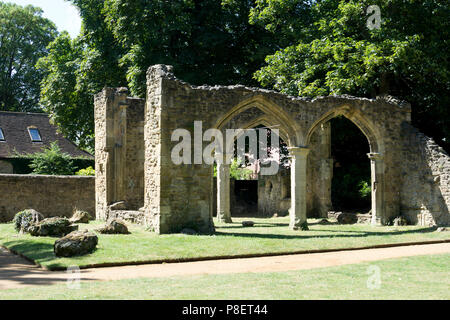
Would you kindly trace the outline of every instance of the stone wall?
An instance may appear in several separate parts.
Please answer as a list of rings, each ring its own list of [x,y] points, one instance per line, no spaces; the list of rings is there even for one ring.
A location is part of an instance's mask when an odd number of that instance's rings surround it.
[[[380,222],[385,223],[392,217],[398,215],[400,208],[399,195],[401,174],[399,168],[403,160],[400,155],[401,123],[410,121],[410,105],[388,98],[369,99],[346,96],[334,96],[311,99],[293,97],[267,90],[237,86],[192,86],[175,78],[169,66],[154,66],[149,69],[147,81],[147,127],[155,129],[146,131],[146,140],[151,139],[152,144],[147,150],[146,162],[152,163],[153,169],[146,171],[146,183],[154,191],[156,196],[151,196],[146,192],[146,206],[148,214],[160,217],[160,226],[167,225],[169,230],[176,231],[186,225],[194,225],[204,230],[213,226],[207,213],[211,211],[211,168],[205,164],[183,165],[174,165],[170,159],[170,150],[178,142],[171,142],[171,132],[179,127],[189,130],[194,138],[193,121],[202,120],[203,128],[225,128],[239,113],[250,112],[252,117],[257,117],[252,125],[263,123],[280,127],[280,133],[289,146],[311,146],[315,132],[333,117],[343,115],[355,123],[367,137],[373,154],[378,155],[374,166],[376,173],[373,180],[376,184],[378,216]],[[244,122],[239,122],[233,125],[245,129]],[[149,119],[157,119],[149,125]],[[160,185],[154,177],[159,177]],[[257,108],[258,113],[250,111]]]
[[[95,96],[95,127],[96,141],[95,146],[96,168],[96,215],[98,219],[106,220],[109,216],[110,206],[118,202],[125,202],[121,209],[130,210],[137,210],[144,206],[144,114],[145,100],[136,98],[128,97],[128,92],[126,88],[111,89],[107,88]]]
[[[95,177],[71,176],[22,175],[4,174],[0,174],[0,222],[4,222],[11,221],[16,213],[26,209],[32,208],[42,213],[45,217],[60,216],[70,217],[75,208],[87,211],[93,216],[95,212]]]
[[[290,182],[290,170],[281,170],[275,175],[260,175],[258,178],[258,214],[265,216],[272,216],[277,213],[280,216],[288,215],[288,211],[291,205]]]
[[[410,125],[405,123],[403,126],[403,157],[405,160],[402,166],[402,181],[400,199],[401,197],[401,215],[405,216],[410,223],[428,226],[439,225],[450,225],[450,216],[449,212],[450,204],[450,156],[430,138],[421,133],[415,128]]]
[[[106,218],[109,205],[122,200],[133,202],[132,197],[136,192],[143,195],[145,221],[152,229],[160,233],[178,232],[183,228],[189,227],[201,232],[210,232],[215,229],[212,219],[214,209],[214,192],[211,166],[198,161],[194,151],[191,156],[192,164],[175,165],[171,159],[171,150],[180,141],[171,141],[172,131],[183,128],[190,133],[193,151],[195,138],[194,121],[202,121],[203,129],[216,128],[222,130],[229,128],[252,128],[259,125],[278,127],[281,137],[291,149],[296,161],[294,177],[291,181],[291,192],[298,196],[291,202],[295,204],[295,218],[307,216],[325,217],[331,206],[331,196],[332,160],[330,156],[329,120],[338,116],[344,116],[358,126],[369,141],[372,178],[372,203],[373,223],[385,224],[400,214],[411,216],[423,214],[416,222],[421,224],[428,223],[425,212],[429,212],[435,221],[448,221],[448,190],[449,186],[448,157],[425,137],[421,138],[416,134],[405,135],[405,127],[410,127],[411,109],[410,104],[385,96],[372,99],[344,96],[326,96],[313,99],[289,96],[272,91],[241,86],[193,86],[175,78],[171,66],[157,65],[149,68],[147,75],[147,96],[143,118],[139,117],[143,100],[136,99],[136,119],[145,119],[143,139],[145,146],[135,139],[142,139],[141,129],[132,133],[131,123],[142,129],[141,120],[129,122],[127,117],[134,108],[125,88],[106,89],[96,97],[97,217]],[[143,192],[139,184],[131,184],[135,191],[130,191],[129,177],[133,177],[133,182],[138,181],[142,162],[142,147],[145,151]],[[423,191],[417,186],[432,178],[435,186]],[[210,142],[200,141],[202,148]],[[133,173],[127,169],[130,163],[133,168]]]
[[[12,174],[13,172],[14,171],[13,166],[9,161],[5,160],[0,160],[0,175],[1,173],[6,174]]]

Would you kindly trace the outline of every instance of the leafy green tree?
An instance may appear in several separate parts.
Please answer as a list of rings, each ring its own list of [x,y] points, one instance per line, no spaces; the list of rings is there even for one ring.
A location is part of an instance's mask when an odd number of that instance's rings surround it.
[[[53,142],[50,147],[46,148],[40,153],[36,153],[32,155],[33,159],[29,167],[33,169],[33,174],[60,175],[72,175],[76,169],[69,154],[63,153],[57,143],[58,142]]]
[[[449,97],[450,79],[448,48],[449,48],[450,10],[448,2],[436,0],[410,1],[400,0],[377,0],[345,1],[329,0],[315,1],[271,0],[258,0],[250,15],[251,22],[263,26],[269,31],[283,34],[284,48],[266,58],[267,65],[256,72],[255,77],[263,85],[289,94],[312,97],[320,95],[343,94],[371,97],[382,94],[391,94],[412,103],[412,123],[449,150],[450,146],[450,120]],[[378,5],[381,10],[381,28],[370,30],[366,25],[369,15],[365,12],[369,5]]]
[[[93,95],[106,86],[128,86],[132,95],[145,97],[146,71],[150,65],[161,63],[174,65],[177,76],[194,84],[227,84],[240,83],[253,85],[257,83],[252,77],[253,73],[262,66],[266,55],[275,52],[277,37],[261,27],[248,23],[248,15],[254,0],[227,0],[222,2],[215,0],[176,0],[172,1],[108,0],[104,1],[70,0],[74,5],[78,7],[83,21],[81,35],[76,39],[71,39],[67,34],[63,34],[49,45],[49,55],[39,61],[38,68],[47,75],[42,82],[41,102],[45,110],[68,138],[76,142],[82,147],[92,151],[94,144]]]
[[[84,24],[84,34],[89,34],[90,44],[103,53],[113,51],[118,57],[119,65],[125,69],[128,85],[133,95],[145,97],[145,75],[149,65],[161,63],[174,65],[177,76],[194,84],[230,84],[234,83],[257,84],[252,78],[253,72],[260,68],[266,55],[276,50],[276,37],[259,26],[248,24],[248,14],[255,1],[249,0],[227,0],[222,2],[215,0],[175,0],[171,1],[157,0],[151,1],[129,0],[105,0],[103,6],[98,2],[82,0],[72,0],[80,9]],[[98,31],[105,26],[106,30]]]
[[[98,51],[88,48],[80,38],[72,39],[65,31],[48,46],[48,55],[40,59],[36,67],[46,73],[41,83],[41,103],[44,109],[50,116],[52,122],[57,124],[64,135],[71,140],[75,142],[82,148],[92,151],[94,143],[94,128],[93,95],[100,91],[105,84],[102,80],[104,66]]]
[[[32,6],[28,6],[24,7],[10,3],[6,3],[0,2],[0,110],[7,111],[39,111],[39,105],[40,82],[43,76],[43,72],[35,68],[36,61],[47,54],[47,45],[54,39],[57,34],[56,26],[49,20],[42,17],[42,10]]]

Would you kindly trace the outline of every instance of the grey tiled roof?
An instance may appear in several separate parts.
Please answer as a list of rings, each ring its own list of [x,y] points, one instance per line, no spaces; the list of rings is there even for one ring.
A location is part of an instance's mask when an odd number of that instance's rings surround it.
[[[8,158],[17,157],[16,152],[22,155],[26,154],[30,154],[42,151],[43,147],[49,146],[52,142],[56,141],[63,152],[67,153],[74,158],[80,158],[85,157],[93,159],[92,155],[80,149],[72,142],[68,139],[64,138],[62,134],[57,132],[57,126],[50,124],[48,115],[41,113],[30,113],[8,112],[0,111],[0,127],[2,130],[6,141],[0,141],[0,158]],[[28,131],[28,127],[36,127],[39,131],[43,142],[32,142]]]

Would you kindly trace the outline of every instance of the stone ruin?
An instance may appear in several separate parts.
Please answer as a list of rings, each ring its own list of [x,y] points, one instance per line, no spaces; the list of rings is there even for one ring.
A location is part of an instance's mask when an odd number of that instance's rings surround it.
[[[171,142],[171,133],[178,128],[188,129],[193,137],[193,122],[202,120],[204,129],[254,128],[259,125],[279,128],[280,136],[288,145],[291,159],[290,188],[290,228],[296,229],[310,217],[326,217],[331,207],[331,185],[333,162],[330,152],[330,119],[342,115],[354,123],[367,138],[370,149],[372,192],[371,223],[384,225],[396,217],[405,217],[411,224],[427,225],[450,225],[450,158],[442,148],[411,125],[411,108],[409,104],[390,97],[371,99],[348,96],[331,96],[311,98],[294,97],[272,91],[242,86],[193,86],[175,78],[171,66],[156,65],[149,68],[147,74],[147,99],[129,97],[126,88],[106,88],[95,96],[96,217],[104,220],[117,217],[146,225],[159,234],[180,232],[184,228],[190,228],[202,233],[211,233],[214,229],[213,214],[217,211],[218,221],[231,221],[229,165],[219,164],[217,168],[217,196],[213,191],[213,170],[210,164],[175,165],[171,160],[171,150],[178,142]]]

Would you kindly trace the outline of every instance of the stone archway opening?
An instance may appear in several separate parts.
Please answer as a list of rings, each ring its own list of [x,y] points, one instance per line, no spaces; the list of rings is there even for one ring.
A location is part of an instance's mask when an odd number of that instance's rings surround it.
[[[265,139],[266,148],[251,150],[249,136],[243,136],[244,142],[244,149],[239,154],[238,137],[235,137],[231,165],[225,166],[214,163],[214,199],[218,222],[232,222],[232,217],[246,217],[253,218],[257,217],[288,216],[291,201],[290,186],[290,167],[288,146],[281,135],[271,131],[273,127],[278,129],[279,125],[252,124],[249,128],[248,124],[245,130],[255,130],[258,143]],[[275,171],[269,172],[263,168],[276,167]],[[277,139],[279,143],[272,143],[272,139]],[[229,214],[225,213],[229,204]],[[244,153],[243,159],[238,155]],[[227,175],[229,175],[229,182],[224,180],[228,180]],[[227,200],[228,191],[230,195]],[[256,150],[256,154],[251,153]]]
[[[384,146],[380,145],[379,132],[373,129],[363,116],[345,106],[336,109],[325,115],[313,125],[307,137],[308,146],[317,149],[316,158],[312,154],[308,160],[309,172],[316,170],[315,175],[310,173],[310,180],[312,175],[321,181],[311,187],[316,198],[319,198],[319,217],[328,217],[327,211],[335,212],[337,211],[355,214],[367,214],[359,218],[369,220],[372,224],[385,223],[384,192],[384,159],[383,154]],[[316,159],[320,159],[320,164],[312,165]],[[310,202],[314,212],[315,199]],[[322,132],[319,138],[316,132]]]
[[[354,123],[343,116],[339,116],[330,120],[331,134],[331,157],[333,160],[333,168],[331,186],[331,201],[333,211],[357,213],[368,213],[371,208],[371,173],[370,160],[367,155],[370,151],[368,140],[362,132]]]
[[[239,131],[233,141],[233,153],[228,155],[232,160],[231,164],[216,164],[214,172],[217,179],[213,197],[217,214],[217,222],[232,223],[231,216],[248,217],[260,216],[263,209],[262,216],[272,215],[280,209],[280,201],[286,205],[281,209],[288,215],[290,196],[285,193],[290,191],[290,175],[286,181],[280,181],[280,171],[286,171],[289,153],[288,144],[297,139],[295,133],[290,126],[282,120],[283,112],[273,105],[265,105],[261,99],[256,98],[252,103],[241,104],[238,108],[233,108],[231,112],[219,122],[219,128],[223,131],[234,129]],[[251,147],[250,138],[254,134],[257,143]],[[243,140],[243,145],[239,146],[239,139]],[[269,181],[274,175],[274,181]],[[265,188],[266,183],[271,187]],[[284,198],[277,199],[284,194]],[[223,135],[228,136],[224,131]]]

